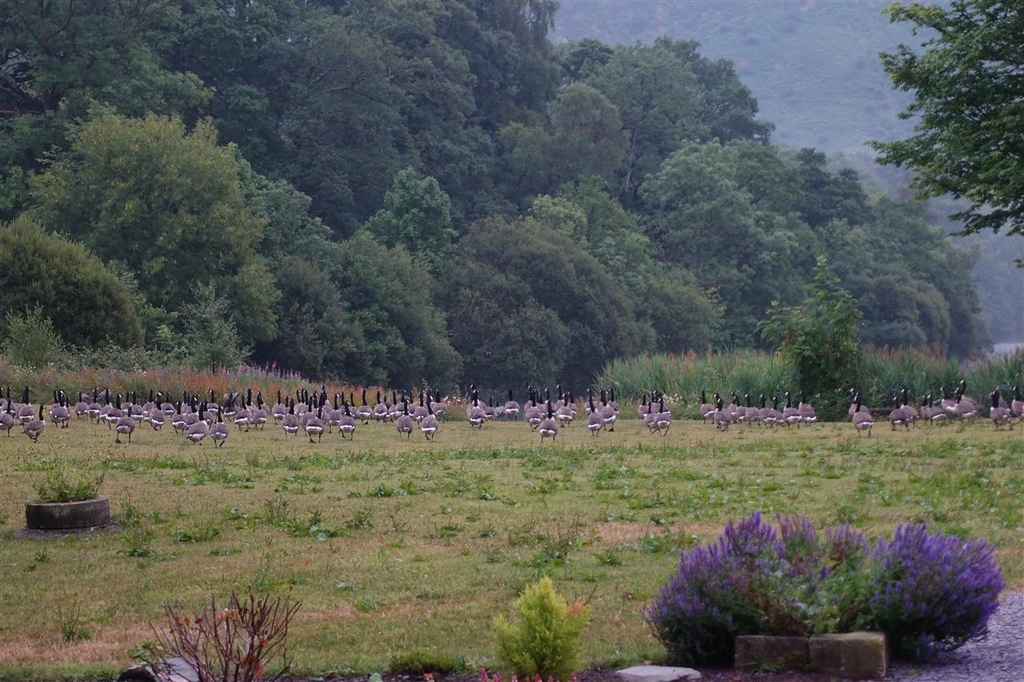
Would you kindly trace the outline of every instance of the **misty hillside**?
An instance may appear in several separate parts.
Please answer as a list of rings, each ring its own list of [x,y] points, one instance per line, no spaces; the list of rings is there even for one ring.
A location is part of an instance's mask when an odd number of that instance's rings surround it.
[[[893,50],[900,43],[920,45],[906,25],[891,23],[882,11],[890,2],[879,0],[560,0],[553,40],[561,41],[592,37],[607,43],[649,43],[659,36],[697,41],[703,56],[732,62],[738,75],[758,101],[760,118],[776,125],[771,139],[778,144],[815,148],[829,153],[833,162],[856,169],[874,188],[898,195],[907,178],[904,170],[873,165],[873,151],[864,144],[873,139],[888,141],[911,134],[911,123],[898,118],[911,96],[894,90],[878,56],[880,52]],[[983,311],[994,342],[1024,340],[1024,312],[1016,302],[1024,288],[1024,273],[1013,262],[1024,257],[1024,243],[1020,238],[986,234],[956,241],[977,245],[982,257],[974,270]],[[953,207],[934,201],[930,220],[952,232],[959,228],[944,218]]]
[[[878,52],[892,50],[897,44],[914,40],[906,26],[891,23],[881,10],[889,3],[878,0],[833,1],[813,0],[730,1],[726,0],[560,0],[554,35],[555,41],[591,37],[607,43],[648,43],[660,35],[699,42],[702,56],[732,61],[743,83],[751,89],[759,104],[761,118],[777,125],[772,139],[777,143],[835,151],[865,151],[864,142],[869,139],[890,140],[905,135],[911,124],[896,117],[910,99],[905,93],[895,92],[879,61]]]

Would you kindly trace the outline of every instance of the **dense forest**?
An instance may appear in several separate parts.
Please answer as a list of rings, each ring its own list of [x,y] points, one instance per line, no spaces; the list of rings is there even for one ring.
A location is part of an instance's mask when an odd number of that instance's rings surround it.
[[[660,36],[697,41],[704,56],[728,59],[758,102],[760,115],[774,124],[773,143],[794,147],[811,147],[827,153],[830,168],[855,168],[864,182],[895,197],[906,197],[911,180],[910,171],[877,164],[869,141],[891,141],[913,135],[916,117],[900,118],[912,100],[911,94],[895,88],[881,61],[881,52],[894,52],[900,44],[919,45],[930,33],[903,22],[893,22],[888,14],[889,0],[860,0],[853,2],[802,0],[560,0],[553,36],[555,42],[593,38],[612,44],[649,43]],[[925,219],[954,235],[954,242],[980,251],[972,272],[986,325],[994,341],[1021,343],[1024,338],[1024,311],[1019,303],[1024,274],[1015,264],[1024,260],[1024,245],[1018,237],[989,233],[960,236],[964,224],[947,217],[963,208],[962,202],[929,200]],[[921,4],[948,8],[952,0],[921,0]]]
[[[145,349],[144,357],[179,358],[211,366],[247,360],[321,378],[390,386],[476,384],[498,388],[542,381],[584,386],[611,359],[643,353],[766,346],[757,326],[773,301],[795,306],[804,300],[820,255],[860,307],[862,342],[968,356],[989,344],[970,270],[977,256],[925,221],[924,208],[871,191],[852,170],[832,171],[822,151],[780,147],[731,61],[705,59],[694,41],[660,38],[648,44],[610,45],[594,39],[552,42],[557,3],[550,0],[142,0],[0,0],[0,338],[42,316],[70,349]]]

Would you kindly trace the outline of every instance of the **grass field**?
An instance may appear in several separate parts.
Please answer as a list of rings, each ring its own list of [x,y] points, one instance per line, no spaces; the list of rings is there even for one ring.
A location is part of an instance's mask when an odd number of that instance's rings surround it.
[[[933,529],[993,542],[1010,590],[1024,587],[1024,428],[995,430],[989,422],[892,432],[887,425],[860,439],[849,423],[770,429],[734,426],[724,433],[698,421],[676,420],[666,437],[651,434],[626,406],[616,429],[593,438],[580,424],[562,430],[556,442],[545,442],[524,423],[489,423],[480,431],[459,420],[443,424],[434,443],[400,437],[391,425],[360,425],[352,442],[334,433],[315,444],[270,425],[262,432],[233,430],[224,447],[190,445],[168,426],[158,433],[141,424],[129,444],[116,444],[108,426],[75,420],[66,431],[49,425],[37,444],[22,435],[0,436],[0,678],[25,680],[113,674],[132,663],[132,650],[152,637],[151,624],[161,625],[165,604],[191,612],[248,585],[288,595],[302,603],[288,636],[294,671],[307,674],[341,671],[384,671],[394,657],[417,650],[462,656],[470,667],[494,665],[493,616],[507,612],[524,585],[547,573],[564,596],[591,605],[584,652],[588,665],[630,663],[660,656],[662,649],[643,621],[642,610],[674,569],[681,549],[716,540],[725,523],[756,512],[806,515],[820,527],[847,522],[873,536],[888,535],[902,522],[926,522]],[[73,478],[105,472],[101,493],[109,495],[118,530],[58,539],[21,539],[25,502],[34,498],[36,486],[60,466]]]

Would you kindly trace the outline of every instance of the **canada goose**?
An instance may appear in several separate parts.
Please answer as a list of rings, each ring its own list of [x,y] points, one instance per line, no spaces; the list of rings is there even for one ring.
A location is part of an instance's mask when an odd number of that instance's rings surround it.
[[[959,420],[970,419],[977,416],[980,412],[976,402],[966,396],[958,389],[956,393],[953,405],[950,414],[953,418]]]
[[[783,424],[787,426],[794,425],[798,427],[802,419],[798,408],[792,404],[792,399],[791,392],[787,390],[784,395],[786,399],[786,404],[782,412]]]
[[[1013,416],[1019,421],[1024,420],[1024,399],[1022,399],[1020,386],[1016,384],[1013,388],[1013,398],[1010,405]]]
[[[224,409],[219,407],[217,411],[217,420],[209,429],[209,436],[214,442],[216,447],[221,447],[229,436],[229,430],[227,424],[223,421]]]
[[[647,397],[647,393],[643,391],[641,398],[641,403],[638,405],[637,410],[638,418],[639,416],[642,420],[645,415],[650,414],[651,408],[648,404]]]
[[[554,442],[559,430],[559,426],[554,416],[554,412],[549,396],[546,402],[546,417],[539,423],[538,430],[541,435],[541,443],[549,436]]]
[[[406,435],[407,439],[411,437],[411,433],[414,425],[414,421],[408,410],[408,403],[406,398],[403,394],[402,407],[402,412],[395,420],[395,428],[400,435]]]
[[[296,435],[300,427],[298,415],[295,414],[295,403],[290,398],[289,401],[288,408],[281,421],[282,428],[286,435]]]
[[[910,402],[909,390],[905,385],[900,392],[900,402],[904,412],[908,426],[914,426],[920,417],[919,411]]]
[[[698,414],[700,419],[706,423],[706,420],[713,415],[717,408],[714,403],[707,401],[705,390],[701,389],[699,410]]]
[[[430,398],[430,394],[428,390],[428,399],[432,412],[439,421],[444,421],[448,413],[448,405],[441,395],[439,391],[436,391],[433,399]]]
[[[328,433],[332,433],[333,427],[340,426],[340,419],[344,413],[339,404],[339,400],[340,394],[336,392],[333,397],[332,407],[325,415],[324,420],[327,427]]]
[[[74,413],[78,419],[88,416],[89,410],[89,403],[85,400],[85,396],[83,392],[79,390],[78,399],[74,407]]]
[[[108,428],[113,428],[117,424],[121,417],[126,416],[122,404],[122,394],[118,393],[116,396],[116,402],[110,406],[102,413],[102,417],[108,426]]]
[[[325,429],[325,425],[323,417],[323,407],[318,405],[315,412],[310,412],[303,426],[303,428],[309,437],[310,442],[314,443],[313,436],[315,435],[317,439],[316,442],[321,442],[322,434]]]
[[[426,439],[432,441],[439,427],[439,422],[433,411],[433,408],[431,403],[428,399],[427,404],[428,415],[420,421],[420,429]]]
[[[902,426],[909,431],[911,417],[909,413],[905,408],[903,402],[902,393],[894,398],[894,406],[890,413],[889,418],[893,430],[897,430],[897,428]]]
[[[144,419],[146,415],[146,411],[142,405],[138,403],[137,395],[137,391],[133,390],[131,392],[131,401],[125,411],[127,415],[138,421]],[[152,399],[149,403],[152,404]]]
[[[257,392],[255,409],[249,404],[250,412],[249,419],[252,426],[257,429],[263,430],[269,418],[267,409],[263,401],[261,392]]]
[[[389,416],[390,411],[388,405],[382,401],[381,392],[377,390],[376,397],[376,402],[373,408],[373,419],[379,422],[387,421],[390,417]]]
[[[55,404],[51,407],[49,415],[52,422],[60,428],[68,428],[71,415],[71,411],[67,404],[66,398],[63,390],[54,391],[55,397]]]
[[[556,417],[561,426],[569,427],[574,420],[576,412],[576,407],[573,395],[571,391],[567,391],[562,395],[561,404],[556,410]]]
[[[806,391],[801,391],[801,398],[797,407],[801,418],[801,421],[808,424],[814,424],[818,421],[815,409],[812,404],[808,402]]]
[[[206,409],[212,413],[216,413],[219,408],[220,410],[221,406],[216,400],[216,397],[214,389],[209,389],[208,393],[209,397],[208,401],[206,403]]]
[[[605,399],[605,392],[603,389],[601,393],[602,406],[600,411],[605,428],[610,432],[614,432],[614,428],[619,412],[617,405],[613,401]]]
[[[251,405],[247,404],[247,396],[241,396],[241,406],[232,406],[226,409],[219,407],[215,409],[221,418],[229,411],[234,412],[234,423],[240,431],[244,428],[247,433],[249,431],[251,423]]]
[[[593,393],[592,389],[588,389],[588,402],[587,407],[589,411],[586,422],[587,430],[593,435],[597,435],[604,426],[604,421],[602,413],[596,407],[593,398]]]
[[[10,437],[10,432],[16,422],[15,415],[13,408],[13,404],[8,397],[5,409],[0,415],[0,430],[3,430],[7,432],[8,437]]]
[[[471,395],[471,401],[466,411],[466,417],[470,427],[482,428],[483,424],[486,419],[486,412],[479,402],[479,398],[478,391],[474,388]]]
[[[191,442],[201,446],[203,441],[209,433],[209,425],[204,419],[198,417],[206,412],[207,404],[204,402],[200,404],[198,412],[195,414],[196,419],[186,427],[186,438]]]
[[[652,391],[647,411],[642,416],[643,423],[648,428],[650,433],[654,433],[656,429],[656,423],[659,415],[659,411],[655,404],[656,392]]]
[[[347,401],[343,400],[342,408],[342,414],[339,418],[338,423],[339,432],[344,440],[347,433],[350,438],[354,438],[354,432],[356,428],[356,418],[352,413],[349,405]]]
[[[663,394],[660,394],[659,399],[659,408],[654,418],[654,430],[658,431],[663,436],[667,435],[667,433],[671,424],[671,413],[665,409],[664,402],[664,398]]]
[[[854,410],[851,419],[854,426],[857,431],[859,438],[862,432],[866,431],[869,438],[874,421],[869,411],[865,408],[862,405],[859,393],[854,397]]]
[[[151,409],[146,419],[154,431],[160,431],[164,425],[166,420],[166,415],[161,407],[158,406]]]
[[[99,393],[98,388],[93,388],[92,399],[89,404],[87,413],[90,419],[94,421],[98,420],[103,408],[103,404],[99,399]]]
[[[38,439],[44,431],[46,425],[43,416],[43,412],[44,408],[41,402],[38,409],[38,416],[23,425],[23,433],[29,437],[34,442],[38,442]]]
[[[277,401],[271,408],[271,415],[275,421],[275,422],[280,424],[284,420],[284,415],[288,413],[288,407],[283,403],[282,403],[280,390],[277,390]]]
[[[119,439],[121,434],[126,434],[130,444],[131,440],[131,436],[136,426],[136,420],[122,409],[122,416],[118,418],[114,428],[116,433],[115,443],[122,443]],[[120,408],[120,393],[118,404]]]
[[[922,401],[922,406],[920,412],[922,417],[928,424],[943,423],[947,420],[947,412],[940,406],[934,405],[934,399],[932,394],[927,394]]]
[[[411,416],[415,422],[419,423],[427,416],[428,412],[426,405],[423,391],[419,391],[419,400],[418,405],[415,406]]]
[[[773,395],[772,400],[772,406],[769,410],[768,415],[764,422],[768,425],[780,426],[785,423],[783,413],[779,408],[780,399],[778,395]]]
[[[30,390],[28,386],[26,386],[23,391],[21,403],[17,409],[17,418],[23,425],[32,421],[36,418],[35,411],[30,402]]]
[[[763,425],[770,425],[772,417],[772,408],[766,406],[766,396],[762,392],[759,396],[758,421]]]
[[[176,434],[184,434],[189,424],[185,417],[185,413],[183,411],[182,404],[179,400],[177,404],[175,413],[171,417],[171,424]]]
[[[958,402],[962,404],[966,404],[968,408],[972,409],[976,413],[980,411],[980,405],[978,401],[973,398],[968,396],[966,392],[966,379],[961,379],[955,393],[955,397],[958,397]]]
[[[608,405],[614,409],[617,415],[619,411],[619,406],[616,400],[615,395],[615,388],[611,386],[608,390]]]
[[[536,430],[544,419],[544,410],[537,404],[536,397],[537,399],[536,389],[531,387],[530,390],[529,400],[526,405],[524,412],[524,417],[530,427],[531,431]]]
[[[997,386],[990,394],[991,406],[989,412],[989,416],[996,429],[1000,428],[1002,425],[1007,424],[1012,431],[1012,425],[1011,420],[1013,416],[1010,406],[1001,403],[1001,391]]]
[[[504,410],[505,417],[514,421],[518,421],[521,408],[520,404],[514,400],[512,389],[508,389],[508,399],[505,403]]]
[[[713,423],[719,431],[726,431],[733,422],[733,413],[729,410],[725,409],[724,404],[724,399],[716,391],[715,396],[715,401],[716,409],[712,416]]]
[[[355,418],[365,424],[369,424],[371,419],[374,417],[374,410],[370,403],[367,400],[367,390],[365,387],[362,391],[362,403],[359,407],[355,409]],[[353,394],[352,399],[352,404],[355,404],[355,397]]]

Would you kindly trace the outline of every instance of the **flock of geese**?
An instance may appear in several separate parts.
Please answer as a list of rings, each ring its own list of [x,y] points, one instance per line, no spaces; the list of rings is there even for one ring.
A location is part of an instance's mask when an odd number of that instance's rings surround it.
[[[933,424],[970,421],[980,417],[987,417],[997,429],[1006,426],[1011,430],[1014,421],[1024,421],[1024,400],[1019,386],[1012,387],[1012,398],[1006,399],[1001,388],[996,386],[989,394],[989,404],[987,408],[966,394],[966,380],[961,380],[951,395],[944,389],[940,389],[940,398],[937,404],[933,394],[925,395],[917,406],[911,404],[908,389],[904,387],[894,398],[888,420],[893,430],[904,429],[908,430],[918,421]],[[852,401],[848,411],[852,422],[859,435],[865,431],[869,437],[875,422],[872,411],[862,404],[859,392],[851,389]]]
[[[417,404],[393,391],[389,401],[377,390],[375,403],[369,403],[365,388],[357,406],[353,390],[348,397],[336,392],[331,400],[324,387],[317,391],[299,390],[293,397],[277,394],[275,403],[267,405],[260,391],[231,392],[217,398],[213,389],[203,396],[184,393],[180,400],[172,402],[165,393],[150,390],[148,400],[139,401],[135,390],[124,394],[96,388],[89,394],[79,392],[74,402],[63,389],[54,390],[52,403],[32,405],[29,386],[23,389],[20,403],[14,400],[9,386],[5,397],[0,393],[0,429],[9,435],[18,425],[26,436],[37,442],[50,422],[55,428],[68,428],[74,419],[106,424],[115,434],[115,443],[130,442],[137,427],[145,423],[158,432],[167,425],[190,442],[200,445],[209,438],[219,448],[230,436],[232,425],[239,430],[263,430],[268,423],[276,425],[288,435],[305,434],[311,442],[321,442],[323,435],[337,430],[343,439],[353,439],[358,424],[390,423],[400,435],[410,438],[416,430],[431,442],[450,411],[449,403],[437,393],[420,391]],[[472,429],[492,420],[524,421],[545,440],[555,440],[560,428],[573,424],[579,409],[571,393],[559,390],[554,402],[546,389],[544,402],[540,402],[540,391],[530,386],[528,402],[520,406],[509,389],[508,400],[496,406],[493,397],[484,405],[475,387],[471,387],[471,396],[465,407],[465,418]],[[613,390],[601,390],[598,405],[591,389],[584,407],[588,431],[595,435],[604,428],[613,431],[618,412]],[[654,412],[654,399],[649,405],[652,432],[667,433],[670,418],[662,396],[658,412]]]
[[[130,442],[138,425],[147,424],[156,432],[167,426],[197,446],[209,439],[219,448],[229,438],[232,425],[239,430],[263,430],[268,422],[282,429],[286,435],[305,434],[311,442],[320,442],[324,434],[337,430],[343,439],[352,439],[359,424],[390,423],[400,435],[409,439],[416,430],[431,442],[452,408],[437,392],[420,391],[416,402],[392,391],[390,401],[377,390],[375,403],[369,402],[365,388],[357,406],[354,392],[329,397],[324,386],[318,391],[297,390],[294,397],[276,394],[276,402],[267,405],[260,391],[230,392],[218,398],[211,389],[206,396],[183,394],[180,400],[170,401],[167,394],[150,390],[148,400],[140,402],[135,391],[112,394],[109,389],[93,389],[90,395],[80,391],[74,403],[63,390],[54,390],[52,403],[32,405],[29,387],[23,389],[20,402],[13,401],[10,386],[0,398],[0,429],[9,435],[17,426],[34,442],[45,432],[47,421],[57,428],[68,428],[74,418],[106,424],[115,434],[115,443]],[[614,389],[588,390],[585,400],[578,401],[571,392],[558,387],[553,401],[550,389],[529,388],[529,399],[521,406],[509,389],[507,401],[496,403],[493,396],[483,403],[475,386],[471,386],[464,417],[472,430],[492,420],[523,421],[544,440],[555,441],[560,429],[572,426],[581,410],[587,432],[595,436],[604,430],[613,432],[619,415]],[[1024,405],[1019,386],[1012,387],[1013,397],[1008,402],[998,387],[991,392],[988,410],[966,395],[966,383],[962,380],[950,396],[943,390],[938,403],[928,394],[916,406],[911,404],[906,387],[895,396],[887,417],[893,430],[912,427],[919,419],[931,424],[968,420],[985,414],[997,428],[1024,420]],[[728,404],[717,391],[710,402],[702,389],[698,416],[703,422],[711,421],[720,432],[741,423],[771,426],[795,426],[818,423],[817,413],[803,392],[797,402],[788,390],[782,397],[773,396],[770,406],[762,393],[756,406],[748,393],[743,404],[735,391]],[[660,390],[644,394],[636,412],[650,432],[666,436],[672,423],[671,410]],[[859,391],[851,389],[850,419],[859,436],[865,433],[870,437],[878,411],[863,405]]]

